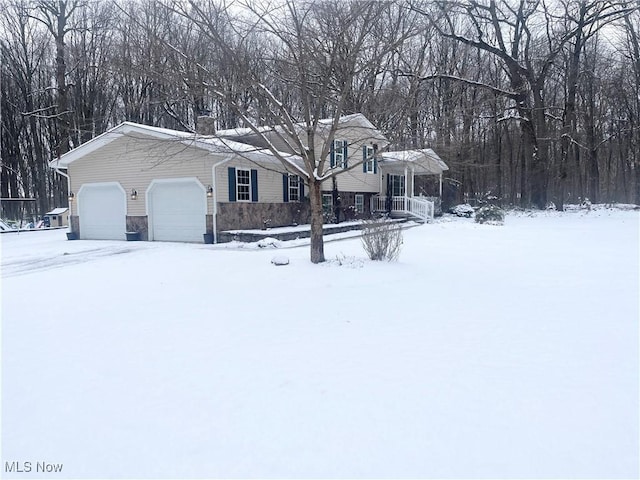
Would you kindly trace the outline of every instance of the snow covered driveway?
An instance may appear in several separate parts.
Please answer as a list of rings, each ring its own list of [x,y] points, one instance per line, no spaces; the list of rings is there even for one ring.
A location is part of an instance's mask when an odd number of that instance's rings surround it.
[[[602,211],[509,216],[504,227],[480,226],[467,219],[450,219],[405,231],[405,243],[398,264],[366,261],[358,239],[326,243],[328,264],[313,266],[308,261],[308,248],[236,250],[216,246],[133,242],[67,242],[62,231],[2,235],[2,465],[4,478],[25,478],[15,467],[30,462],[34,479],[37,462],[63,465],[63,471],[49,478],[573,478],[638,478],[639,447],[638,212]],[[274,267],[269,261],[282,252],[291,259],[287,267]]]

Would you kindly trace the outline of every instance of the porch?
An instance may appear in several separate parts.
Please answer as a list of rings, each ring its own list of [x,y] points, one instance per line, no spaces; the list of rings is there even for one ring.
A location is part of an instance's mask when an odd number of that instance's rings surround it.
[[[440,207],[443,173],[448,167],[433,150],[428,149],[391,152],[385,152],[381,154],[379,163],[382,175],[381,180],[381,195],[371,198],[371,211],[412,216],[426,222],[432,221],[436,212],[436,207]]]

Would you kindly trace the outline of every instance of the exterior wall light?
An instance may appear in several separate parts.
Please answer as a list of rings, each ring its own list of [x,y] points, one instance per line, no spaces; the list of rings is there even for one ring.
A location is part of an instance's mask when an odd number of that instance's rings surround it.
[[[68,196],[68,198],[69,202],[70,202],[74,201],[75,197],[74,193],[72,192],[70,192]]]
[[[132,189],[131,194],[131,199],[133,200],[137,200],[138,196],[138,192],[134,189]]]
[[[210,184],[207,188],[207,197],[213,197],[213,188]]]

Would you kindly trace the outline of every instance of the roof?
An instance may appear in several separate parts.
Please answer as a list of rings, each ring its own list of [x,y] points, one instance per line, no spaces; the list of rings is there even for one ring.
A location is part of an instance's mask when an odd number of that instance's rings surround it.
[[[58,207],[49,212],[48,212],[44,215],[59,215],[64,213],[68,211],[68,208],[66,207]]]
[[[226,155],[235,154],[240,154],[254,161],[263,162],[279,162],[276,156],[269,150],[215,136],[204,136],[193,133],[149,126],[130,122],[124,122],[119,125],[83,144],[49,163],[51,168],[67,169],[69,164],[123,136],[136,134],[150,136],[162,140],[177,140],[184,144],[207,150],[214,154]],[[302,159],[291,154],[281,153],[282,156],[295,163],[302,163]]]
[[[387,170],[402,169],[406,167],[415,168],[415,173],[430,174],[440,174],[444,171],[449,169],[445,162],[431,149],[420,149],[416,150],[411,150],[388,152],[384,152],[380,154],[381,160],[381,166]]]
[[[344,128],[361,128],[372,132],[368,137],[379,141],[383,144],[387,144],[388,142],[385,136],[361,113],[347,115],[341,116],[338,120],[337,130]],[[220,130],[216,132],[216,137],[234,138],[256,136],[257,134],[250,128],[236,128],[234,129]],[[333,124],[335,118],[327,118],[318,120],[318,130],[323,131],[328,131]],[[278,130],[282,130],[282,126],[260,126],[257,130],[261,133],[266,133]],[[300,132],[306,129],[306,122],[299,122],[294,125]]]

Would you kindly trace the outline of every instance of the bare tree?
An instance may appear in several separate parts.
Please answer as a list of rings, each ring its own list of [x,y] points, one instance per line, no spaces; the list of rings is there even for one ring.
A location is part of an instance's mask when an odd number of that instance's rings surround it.
[[[542,1],[521,0],[514,2],[491,0],[487,2],[463,2],[446,0],[436,2],[433,9],[417,3],[412,7],[428,17],[442,36],[476,48],[499,59],[509,80],[509,89],[462,78],[456,80],[483,87],[510,99],[521,128],[524,156],[531,203],[539,208],[545,208],[547,201],[547,194],[551,132],[548,121],[548,107],[545,97],[545,87],[558,56],[569,42],[580,36],[580,45],[586,29],[601,25],[613,17],[618,17],[627,12],[628,2],[578,1],[580,13],[578,19],[572,24],[558,22],[558,16],[562,14]]]
[[[399,32],[377,30],[378,20],[392,4],[372,1],[353,1],[303,2],[284,0],[276,4],[263,2],[245,3],[241,13],[233,13],[234,34],[220,29],[220,19],[233,14],[225,5],[190,0],[188,9],[178,2],[174,8],[201,30],[222,54],[225,67],[233,70],[240,83],[233,90],[212,75],[206,85],[210,93],[220,99],[248,127],[253,131],[290,172],[300,175],[309,186],[311,213],[311,262],[324,262],[323,235],[322,184],[346,171],[331,166],[328,160],[332,143],[356,82],[410,33],[411,27]],[[261,127],[269,125],[287,147],[288,152],[301,159],[302,167],[278,150]],[[261,59],[248,55],[257,35],[265,51]],[[252,104],[240,101],[236,92],[239,87],[252,98]],[[188,64],[188,52],[183,52]],[[363,138],[374,132],[364,132]],[[320,122],[329,117],[331,122]]]

